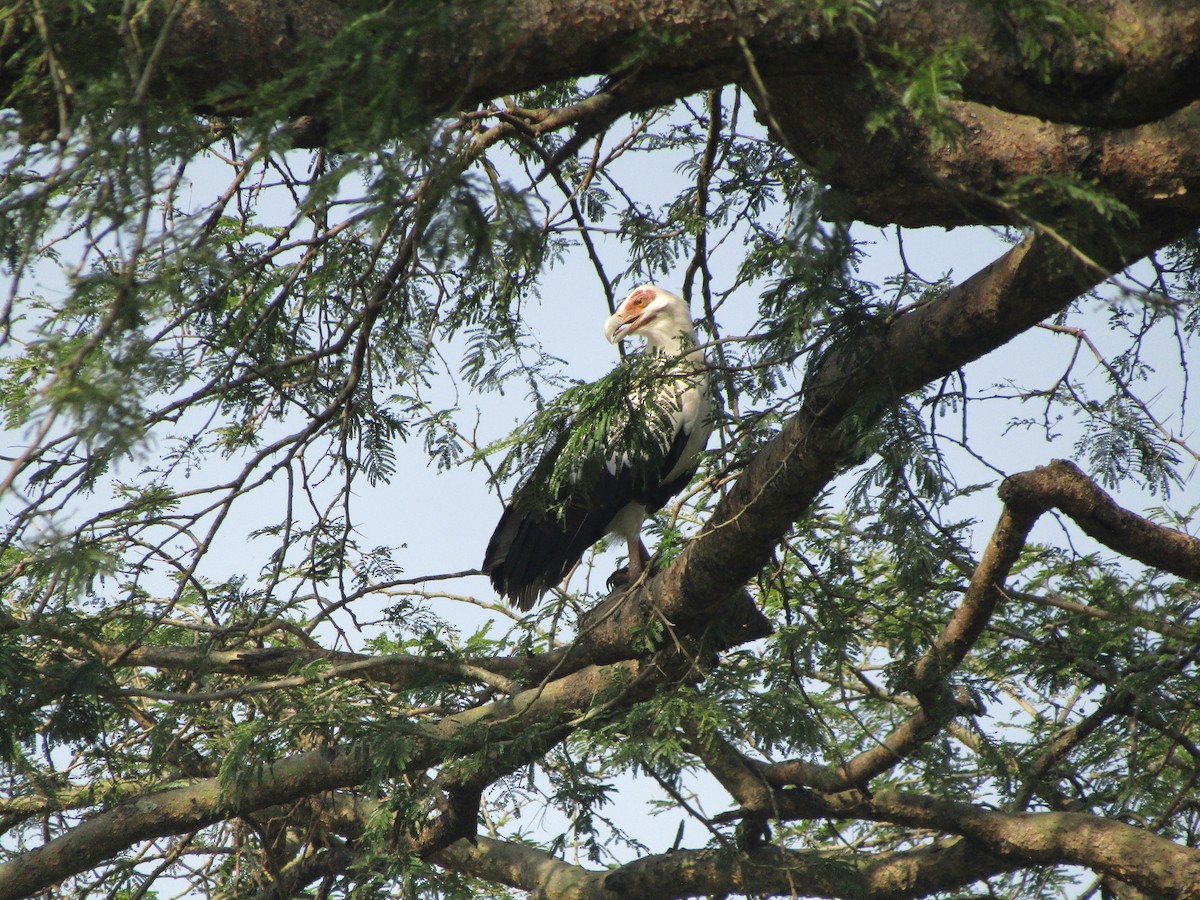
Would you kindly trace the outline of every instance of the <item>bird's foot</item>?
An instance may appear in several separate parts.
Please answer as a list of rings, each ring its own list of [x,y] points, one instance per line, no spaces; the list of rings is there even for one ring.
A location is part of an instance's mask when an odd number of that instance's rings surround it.
[[[606,582],[607,589],[611,592],[621,588],[628,588],[639,579],[643,573],[652,578],[661,571],[661,567],[654,565],[648,565],[635,577],[631,578],[630,567],[626,565],[614,571],[608,578]]]

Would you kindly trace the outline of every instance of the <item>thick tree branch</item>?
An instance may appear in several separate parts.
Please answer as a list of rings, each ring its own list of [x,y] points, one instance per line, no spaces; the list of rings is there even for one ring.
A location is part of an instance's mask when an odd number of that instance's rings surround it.
[[[780,791],[775,799],[782,818],[819,818],[866,819],[968,837],[977,850],[1015,864],[1034,865],[1079,865],[1133,885],[1157,896],[1193,899],[1200,897],[1200,850],[1183,846],[1144,829],[1104,817],[1074,812],[1015,813],[994,810],[971,804],[888,790],[868,796],[856,790],[822,796],[805,790],[795,789]]]
[[[838,798],[831,806],[835,807],[848,800],[846,812],[851,815],[964,835],[994,854],[1010,859],[1023,858],[1027,863],[1082,865],[1158,895],[1194,899],[1200,896],[1200,850],[1177,844],[1148,831],[1111,819],[1080,813],[1009,813],[981,808],[973,805],[887,791],[861,803],[849,797]]]
[[[195,103],[236,112],[252,101],[245,91],[291,80],[319,45],[332,68],[321,85],[302,90],[290,115],[306,117],[292,132],[305,144],[326,137],[322,114],[354,98],[330,98],[330,83],[352,93],[363,79],[337,70],[362,64],[364,55],[379,54],[379,69],[401,82],[386,87],[421,107],[416,118],[438,116],[566,77],[610,75],[593,129],[621,112],[645,109],[697,92],[741,81],[758,97],[760,110],[799,156],[847,198],[852,214],[871,221],[953,225],[971,221],[1030,222],[1030,213],[1003,192],[1023,178],[1084,173],[1140,215],[1152,199],[1173,195],[1180,205],[1196,207],[1196,111],[1184,109],[1200,95],[1200,14],[1188,5],[1148,0],[1114,6],[1098,0],[1075,5],[1103,33],[1071,38],[1054,26],[1016,25],[968,0],[935,0],[883,5],[872,19],[853,15],[827,20],[817,5],[758,0],[669,2],[512,0],[495,4],[445,3],[426,8],[406,4],[370,12],[376,42],[338,57],[339,44],[362,27],[356,6],[302,3],[208,1],[184,5],[182,14],[170,18],[169,52],[143,60],[90,51],[107,37],[50,19],[42,36],[30,21],[6,31],[0,57],[11,61],[0,72],[0,95],[57,131],[64,106],[91,80],[107,78],[104,66],[145,67],[139,85],[169,85]],[[963,62],[962,100],[947,100],[943,111],[961,124],[961,139],[948,143],[931,137],[929,125],[890,99],[913,77],[897,59],[926,60],[942,49]],[[44,55],[47,40],[61,69],[56,79],[22,81],[24,63]],[[163,23],[152,15],[138,18],[145,47],[158,46]],[[881,129],[874,120],[882,102],[896,108],[897,121]],[[1034,60],[1024,48],[1039,40],[1049,48]]]
[[[896,853],[875,854],[844,852],[792,851],[772,846],[741,854],[730,849],[679,851],[643,858],[606,872],[596,872],[566,863],[533,847],[481,838],[475,847],[463,841],[452,845],[435,856],[437,864],[532,892],[532,897],[583,900],[611,900],[634,897],[656,900],[735,893],[774,896],[806,896],[876,900],[922,896],[936,891],[951,890],[1017,868],[1013,862],[991,856],[967,840]]]
[[[818,5],[752,0],[716,3],[705,0],[570,0],[513,0],[481,6],[468,2],[438,4],[436,8],[402,5],[382,12],[350,3],[324,4],[303,0],[286,4],[210,1],[188,4],[170,32],[163,68],[173,83],[193,92],[196,101],[212,102],[214,85],[236,83],[252,89],[289,76],[316,42],[329,45],[366,10],[374,15],[373,29],[391,37],[391,53],[413,55],[409,85],[431,110],[441,112],[568,77],[637,71],[639,81],[666,80],[692,90],[720,85],[745,69],[744,46],[749,46],[764,68],[807,73],[830,68],[851,82],[864,73],[863,61],[884,48],[932,52],[945,47],[969,47],[962,86],[969,99],[1045,118],[1096,124],[1133,123],[1160,117],[1200,96],[1200,14],[1190,5],[1147,0],[1115,6],[1098,0],[1074,4],[1100,33],[1072,38],[1048,23],[1041,33],[1006,20],[967,0],[886,4],[871,18],[849,15],[828,19]],[[5,58],[35,49],[36,33],[31,23],[6,35]],[[70,45],[65,24],[50,14],[49,39]],[[1053,50],[1032,59],[1017,37],[1041,41]],[[163,20],[149,17],[134,24],[150,32],[141,36],[145,48]],[[66,79],[77,86],[94,71],[67,66]],[[15,66],[0,81],[0,92],[8,96]],[[91,60],[90,65],[129,65],[129,59]],[[890,56],[879,52],[875,64],[885,64]]]
[[[1200,208],[1200,104],[1194,103],[1160,120],[1135,127],[1102,129],[1052,122],[967,101],[945,100],[944,111],[958,125],[955,141],[938,140],[905,112],[891,129],[877,129],[870,121],[883,100],[866,101],[859,85],[850,85],[830,75],[813,77],[816,89],[798,93],[786,79],[768,83],[770,109],[787,145],[833,186],[841,214],[880,225],[894,223],[911,226],[1000,223],[1024,226],[1055,221],[1069,213],[1068,200],[1055,185],[1082,175],[1100,194],[1117,199],[1136,215],[1168,207],[1196,216]],[[1082,219],[1100,215],[1094,210],[1076,209]]]

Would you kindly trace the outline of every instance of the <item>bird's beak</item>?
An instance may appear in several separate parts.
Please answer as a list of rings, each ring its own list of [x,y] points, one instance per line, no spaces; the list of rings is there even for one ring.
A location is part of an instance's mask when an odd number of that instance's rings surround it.
[[[610,343],[616,343],[629,336],[632,329],[638,321],[638,316],[627,321],[619,311],[610,317],[605,323],[604,332],[607,339]]]

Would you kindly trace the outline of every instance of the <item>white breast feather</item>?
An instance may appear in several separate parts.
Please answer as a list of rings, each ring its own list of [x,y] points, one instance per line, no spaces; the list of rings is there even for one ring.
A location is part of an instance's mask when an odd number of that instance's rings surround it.
[[[670,380],[655,397],[655,403],[666,415],[672,426],[660,436],[660,448],[665,454],[681,430],[690,437],[684,451],[676,465],[663,478],[663,482],[673,480],[691,467],[695,456],[705,448],[712,429],[709,420],[710,406],[708,394],[708,376],[705,370],[696,368],[693,362],[684,358],[673,368],[679,381]],[[614,475],[619,469],[630,466],[629,453],[622,453],[608,459],[605,466]],[[679,386],[686,378],[686,387]],[[635,409],[641,402],[634,400]]]

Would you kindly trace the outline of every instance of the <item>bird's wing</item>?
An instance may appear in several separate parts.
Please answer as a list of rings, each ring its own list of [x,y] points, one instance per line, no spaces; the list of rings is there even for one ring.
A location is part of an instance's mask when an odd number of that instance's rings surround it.
[[[486,551],[483,568],[497,591],[508,596],[523,610],[528,610],[542,593],[563,581],[588,548],[605,536],[614,517],[634,500],[631,471],[625,468],[614,473],[602,465],[586,492],[577,485],[565,485],[551,504],[532,502],[522,495],[523,484],[506,508]]]
[[[638,524],[646,512],[655,512],[688,483],[696,469],[695,457],[708,442],[707,376],[692,367],[683,380],[676,379],[649,392],[630,394],[623,414],[610,418],[604,440],[582,445],[577,426],[563,426],[528,478],[517,488],[490,541],[482,567],[499,593],[509,596],[523,611],[531,608],[538,596],[563,580],[587,550],[609,532],[614,519],[632,505]]]

